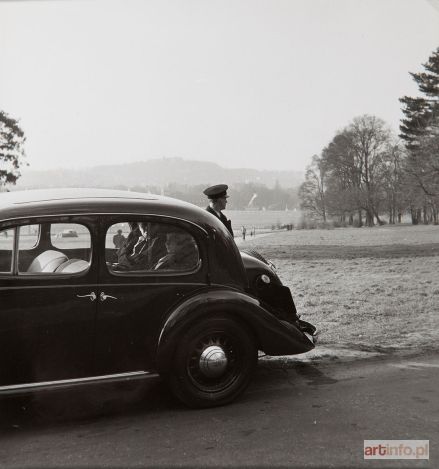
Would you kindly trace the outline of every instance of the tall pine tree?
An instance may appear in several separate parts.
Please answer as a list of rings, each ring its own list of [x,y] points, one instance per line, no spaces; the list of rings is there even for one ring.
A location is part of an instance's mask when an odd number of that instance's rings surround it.
[[[423,64],[424,72],[410,74],[417,84],[420,92],[425,96],[415,98],[406,96],[400,98],[403,108],[404,117],[401,121],[400,130],[401,132],[400,137],[405,140],[408,149],[413,150],[418,147],[422,138],[430,135],[432,128],[437,122],[439,118],[439,48],[437,48],[428,59],[427,63]]]

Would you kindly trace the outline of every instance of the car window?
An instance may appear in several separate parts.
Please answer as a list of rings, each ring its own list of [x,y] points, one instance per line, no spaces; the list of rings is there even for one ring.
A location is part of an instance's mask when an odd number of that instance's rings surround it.
[[[77,274],[89,269],[91,257],[91,236],[87,227],[83,225],[74,223],[50,223],[39,226],[35,225],[26,225],[18,227],[18,273],[22,275],[34,274]],[[29,249],[30,242],[29,237],[35,233],[40,233],[38,243],[34,249]]]
[[[145,222],[128,222],[115,224],[109,227],[106,234],[106,262],[110,271],[118,274],[137,272],[155,273],[174,272],[187,272],[196,269],[200,261],[197,244],[193,236],[184,229],[167,223]]]
[[[14,229],[5,229],[0,231],[0,273],[12,273],[13,246],[14,247]]]
[[[27,225],[20,228],[20,250],[26,250],[34,248],[37,244],[40,232],[40,225],[35,224],[33,225]]]
[[[87,228],[82,225],[74,223],[52,223],[50,231],[51,241],[53,246],[60,249],[67,248],[89,248],[91,243],[90,238],[90,234]]]

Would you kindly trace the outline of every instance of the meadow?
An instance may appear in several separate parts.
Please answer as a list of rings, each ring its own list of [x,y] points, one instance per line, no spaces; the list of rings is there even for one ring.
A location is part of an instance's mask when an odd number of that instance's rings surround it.
[[[303,213],[299,210],[293,209],[295,210],[284,210],[280,211],[268,210],[225,210],[224,214],[232,220],[232,224],[235,231],[239,232],[241,226],[245,226],[248,230],[254,226],[257,230],[271,229],[272,226],[291,224],[296,225],[300,220]]]
[[[298,311],[302,318],[315,324],[319,330],[319,346],[326,349],[332,348],[385,354],[392,353],[415,354],[438,348],[439,339],[439,226],[410,225],[386,226],[370,228],[341,228],[329,230],[305,230],[279,231],[244,241],[238,239],[239,249],[252,248],[273,261],[282,280],[291,289]]]

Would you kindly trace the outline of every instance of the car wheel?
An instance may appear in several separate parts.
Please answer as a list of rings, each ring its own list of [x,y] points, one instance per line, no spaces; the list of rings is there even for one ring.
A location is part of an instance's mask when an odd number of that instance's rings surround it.
[[[172,391],[182,402],[191,407],[206,407],[222,405],[230,402],[243,392],[248,385],[257,362],[257,349],[252,334],[244,329],[237,321],[227,317],[217,317],[202,320],[189,328],[183,335],[175,351],[173,367],[169,379]]]

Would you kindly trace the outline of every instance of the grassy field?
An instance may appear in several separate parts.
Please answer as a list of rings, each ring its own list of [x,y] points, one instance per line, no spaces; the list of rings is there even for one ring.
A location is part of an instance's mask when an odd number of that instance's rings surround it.
[[[303,319],[308,320],[317,326],[320,332],[319,344],[323,347],[385,353],[415,353],[439,348],[439,226],[425,226],[421,225],[323,230],[309,230],[277,232],[258,238],[239,243],[240,247],[254,248],[273,261],[283,282],[291,288],[297,308]]]
[[[243,224],[248,230],[253,226],[257,229],[263,229],[270,228],[277,225],[293,224],[296,225],[300,220],[303,213],[299,210],[274,211],[272,210],[225,210],[224,214],[232,220],[233,228],[238,232]]]

